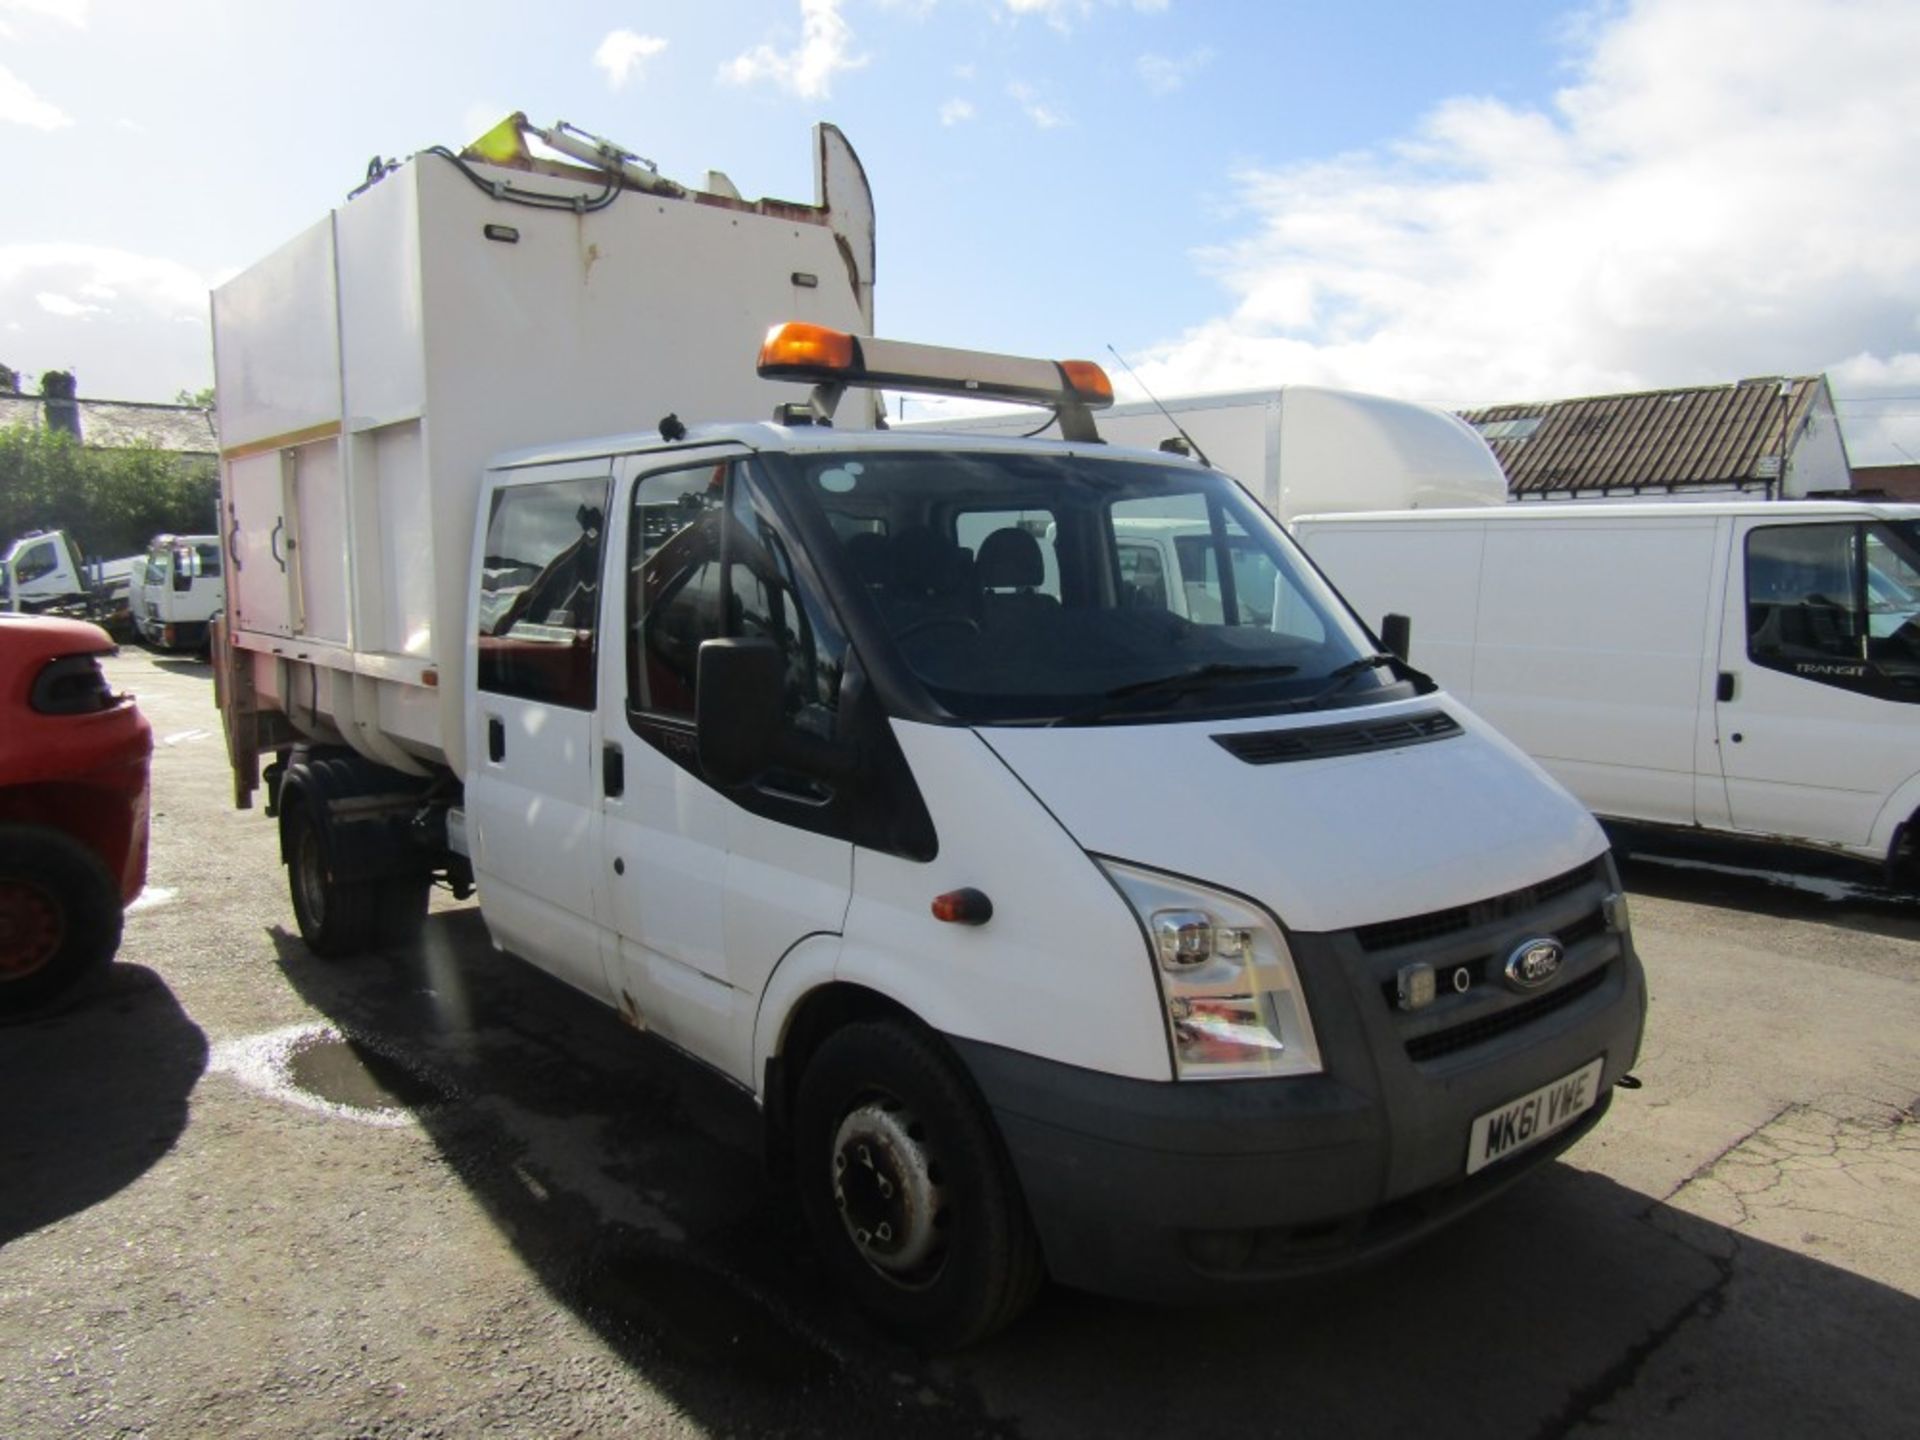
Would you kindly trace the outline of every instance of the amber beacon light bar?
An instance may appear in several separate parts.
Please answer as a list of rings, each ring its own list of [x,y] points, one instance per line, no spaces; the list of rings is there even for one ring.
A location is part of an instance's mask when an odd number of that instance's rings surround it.
[[[807,322],[788,322],[771,328],[759,353],[758,372],[763,378],[811,382],[816,386],[810,407],[819,421],[830,421],[839,398],[847,387],[879,388],[1021,403],[1052,408],[1058,416],[1062,436],[1069,441],[1099,442],[1091,411],[1113,404],[1112,382],[1097,363],[1080,360],[1056,361],[927,345],[851,334]]]

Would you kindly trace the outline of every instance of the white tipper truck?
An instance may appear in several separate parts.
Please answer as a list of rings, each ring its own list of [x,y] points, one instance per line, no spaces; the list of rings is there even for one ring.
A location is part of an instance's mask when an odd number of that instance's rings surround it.
[[[858,163],[834,130],[817,131],[818,201],[810,208],[678,190],[616,149],[578,142],[587,170],[534,159],[510,126],[480,153],[418,155],[215,296],[231,611],[214,660],[242,804],[264,771],[302,937],[322,956],[400,941],[420,924],[430,882],[475,892],[492,939],[736,1082],[761,1108],[776,1172],[787,1176],[829,1268],[858,1304],[927,1346],[962,1345],[1013,1319],[1044,1277],[1119,1294],[1170,1297],[1253,1290],[1409,1244],[1561,1152],[1598,1124],[1638,1052],[1646,990],[1607,842],[1587,814],[1509,744],[1378,642],[1244,489],[1194,460],[1101,444],[1093,413],[1113,398],[1100,367],[905,344],[871,335],[872,213]],[[1051,406],[1062,440],[885,432],[871,428],[880,387]],[[1173,605],[1123,566],[1117,537],[1159,529],[1202,538],[1194,585]]]

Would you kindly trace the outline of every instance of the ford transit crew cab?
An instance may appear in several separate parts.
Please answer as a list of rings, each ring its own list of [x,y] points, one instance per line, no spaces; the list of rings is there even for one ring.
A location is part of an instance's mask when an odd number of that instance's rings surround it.
[[[1604,837],[1583,809],[1497,734],[1380,646],[1241,486],[1191,460],[1101,445],[1093,413],[1112,398],[1099,367],[895,343],[869,335],[871,216],[845,141],[821,131],[819,207],[619,190],[620,178],[423,154],[215,297],[230,603],[213,662],[242,803],[264,771],[302,937],[320,955],[349,955],[417,929],[432,880],[477,896],[491,938],[725,1076],[752,1098],[825,1258],[850,1295],[900,1333],[932,1345],[965,1344],[1013,1318],[1043,1276],[1124,1295],[1207,1295],[1264,1285],[1408,1243],[1562,1151],[1598,1123],[1638,1047],[1646,991]],[[876,386],[1024,401],[1058,412],[1061,441],[871,429]],[[1191,590],[1153,592],[1122,543],[1155,532],[1195,552]],[[640,434],[560,426],[630,412],[640,394],[675,412]],[[507,204],[538,188],[581,198],[578,209]],[[768,309],[812,306],[768,334]],[[418,263],[417,288],[381,267]]]

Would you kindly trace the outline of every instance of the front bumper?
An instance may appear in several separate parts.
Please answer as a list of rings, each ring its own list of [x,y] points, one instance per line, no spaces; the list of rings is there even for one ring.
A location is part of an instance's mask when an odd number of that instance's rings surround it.
[[[1444,1225],[1569,1148],[1599,1123],[1611,1103],[1611,1087],[1636,1060],[1645,1012],[1645,982],[1628,934],[1588,932],[1570,951],[1567,972],[1543,995],[1521,999],[1489,980],[1411,1017],[1385,1000],[1382,979],[1414,952],[1448,964],[1543,929],[1535,915],[1506,914],[1435,941],[1430,935],[1365,951],[1357,934],[1289,936],[1321,1042],[1325,1073],[1290,1079],[1165,1083],[1104,1075],[965,1039],[952,1040],[1000,1126],[1054,1278],[1080,1288],[1149,1300],[1193,1299],[1287,1280],[1384,1256]],[[1582,1068],[1602,1058],[1599,1101],[1572,1125],[1469,1176],[1464,1171],[1473,1119]],[[1570,932],[1610,885],[1610,870],[1596,865],[1593,880],[1548,902]]]

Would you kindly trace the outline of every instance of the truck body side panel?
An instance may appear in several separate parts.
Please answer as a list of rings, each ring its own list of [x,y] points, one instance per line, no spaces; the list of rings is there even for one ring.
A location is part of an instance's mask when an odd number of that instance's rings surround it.
[[[397,728],[377,737],[424,761],[466,769],[461,703],[469,564],[483,470],[495,454],[544,442],[644,431],[672,412],[687,424],[763,415],[805,389],[759,380],[753,358],[769,325],[796,318],[866,332],[872,274],[871,199],[843,142],[821,150],[822,190],[850,215],[776,202],[751,205],[623,191],[605,208],[584,213],[500,203],[441,157],[423,153],[216,293],[214,315],[225,461],[224,528],[235,556],[232,644],[250,655],[262,700],[292,692],[315,705],[289,718],[312,739],[344,740],[375,761],[388,746],[367,743],[367,723]],[[475,166],[476,174],[547,194],[598,196],[600,180]],[[273,669],[325,668],[371,680],[366,686],[274,675]],[[334,696],[350,696],[357,724],[331,711]]]

